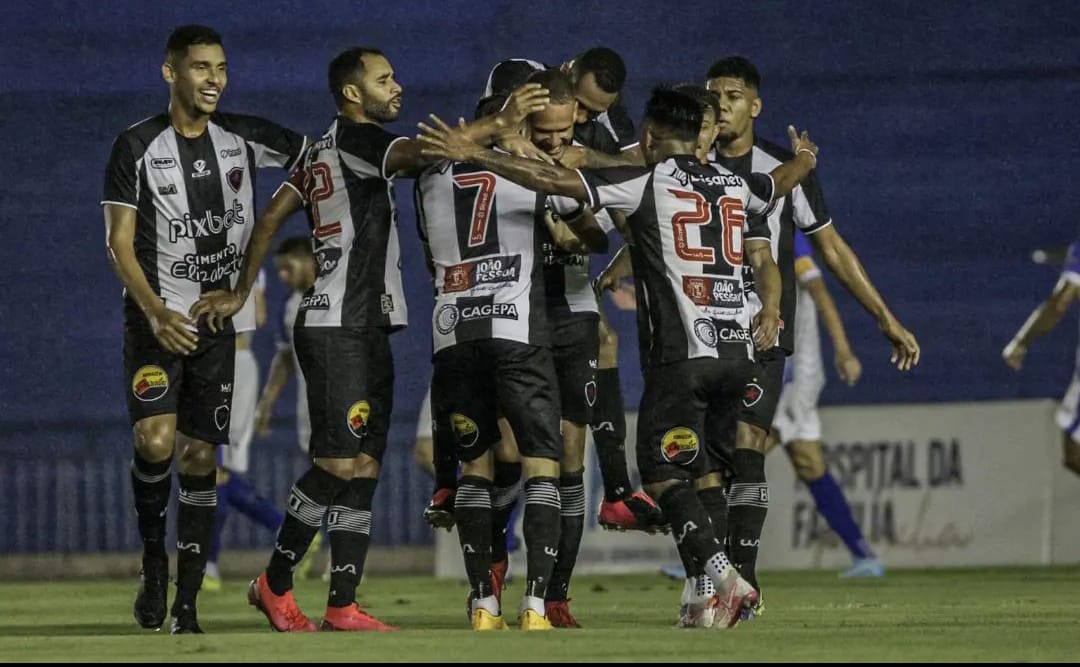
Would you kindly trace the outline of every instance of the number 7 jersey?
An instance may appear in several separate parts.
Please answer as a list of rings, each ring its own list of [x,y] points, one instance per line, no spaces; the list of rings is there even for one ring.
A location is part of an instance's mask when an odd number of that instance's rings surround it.
[[[753,174],[749,182],[716,164],[703,165],[692,156],[674,156],[653,166],[579,170],[589,192],[592,208],[608,207],[625,212],[633,237],[631,253],[637,289],[639,341],[643,368],[699,357],[728,358],[754,358],[742,276],[745,240],[769,240],[770,234],[765,217],[773,197],[773,182],[768,174]]]

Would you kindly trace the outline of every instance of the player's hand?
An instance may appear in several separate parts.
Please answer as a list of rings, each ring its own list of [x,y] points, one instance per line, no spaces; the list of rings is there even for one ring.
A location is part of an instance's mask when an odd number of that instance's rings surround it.
[[[569,169],[576,169],[585,167],[587,162],[588,154],[585,147],[569,145],[564,147],[558,159],[559,165]]]
[[[891,363],[895,364],[898,370],[907,371],[918,365],[921,352],[920,347],[914,335],[893,318],[880,325],[882,332],[891,343],[893,350],[890,359]]]
[[[754,316],[752,324],[753,338],[755,348],[759,351],[765,351],[775,346],[778,340],[779,328],[779,313],[776,309],[768,308],[763,308]]]
[[[1014,371],[1021,371],[1027,352],[1027,346],[1017,342],[1016,340],[1012,340],[1007,344],[1002,353],[1002,356],[1006,364]]]
[[[524,121],[530,114],[543,110],[549,103],[549,90],[536,83],[527,83],[513,91],[500,111],[500,115],[508,127],[516,127]]]
[[[261,399],[257,404],[254,419],[254,430],[257,435],[264,437],[270,434],[270,430],[269,426],[272,412],[271,406],[264,403]]]
[[[527,159],[533,159],[542,161],[548,164],[554,164],[555,160],[545,152],[540,149],[531,141],[517,132],[503,134],[496,140],[496,144],[503,150],[515,156]]]
[[[242,308],[246,298],[234,291],[222,290],[216,290],[204,294],[191,308],[189,312],[191,319],[197,322],[199,318],[205,315],[208,328],[215,333],[224,329],[226,319],[233,316]]]
[[[429,117],[434,127],[421,122],[417,124],[420,131],[416,138],[424,145],[420,152],[425,156],[454,161],[467,162],[483,148],[471,140],[465,130],[465,122],[463,118],[459,118],[459,125],[456,129],[450,127],[434,114],[430,114]]]
[[[862,370],[862,366],[860,361],[849,348],[846,350],[837,350],[835,357],[835,364],[837,372],[841,380],[849,386],[853,386],[857,383],[861,376]]]
[[[794,126],[789,125],[787,129],[789,138],[793,152],[798,159],[801,150],[805,154],[808,150],[812,157],[814,166],[816,166],[819,149],[817,145],[812,142],[809,137],[807,131],[804,130],[800,135]]]
[[[198,342],[198,335],[187,327],[195,327],[195,322],[179,312],[171,310],[162,305],[159,309],[148,315],[148,319],[154,335],[160,344],[168,351],[175,354],[188,355],[196,350]]]

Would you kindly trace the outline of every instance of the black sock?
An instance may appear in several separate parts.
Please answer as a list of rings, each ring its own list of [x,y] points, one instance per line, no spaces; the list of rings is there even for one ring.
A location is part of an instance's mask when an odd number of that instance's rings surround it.
[[[570,581],[580,548],[583,531],[585,514],[585,493],[583,483],[583,471],[560,476],[561,526],[558,554],[546,593],[546,599],[556,601],[567,600]]]
[[[210,548],[217,505],[216,470],[204,475],[179,475],[179,497],[177,543],[177,597],[173,609],[183,605],[194,606],[196,597],[202,583]]]
[[[496,461],[492,494],[492,533],[491,540],[492,562],[499,562],[507,559],[507,533],[514,528],[509,524],[520,493],[521,462],[506,462]]]
[[[706,488],[697,492],[699,499],[709,515],[713,525],[714,534],[721,539],[721,545],[723,549],[728,533],[728,503],[726,489],[722,486]]]
[[[455,499],[455,517],[467,575],[472,589],[478,599],[492,595],[491,571],[492,559],[492,481],[473,476],[462,476],[458,482],[458,488]]]
[[[452,443],[440,444],[442,438],[435,434],[433,440],[433,463],[435,471],[435,489],[446,488],[453,489],[457,487],[458,467],[458,461],[455,448]]]
[[[716,554],[722,552],[722,548],[713,531],[708,513],[689,484],[680,482],[666,490],[657,501],[670,523],[673,536],[685,563],[691,557],[696,563],[695,569],[702,566]]]
[[[701,566],[696,560],[691,552],[688,544],[677,544],[677,548],[679,556],[685,570],[687,578],[699,576],[704,572]]]
[[[549,477],[535,477],[524,481],[525,501],[523,528],[527,551],[527,580],[525,595],[544,598],[546,590],[558,552],[561,505],[557,479]]]
[[[131,466],[131,476],[139,531],[143,546],[143,559],[167,560],[165,544],[166,526],[166,513],[171,491],[171,467],[172,457],[160,462],[151,462],[144,460],[136,449]]]
[[[315,534],[321,527],[330,503],[348,482],[314,465],[293,486],[289,495],[287,512],[276,539],[275,548],[266,571],[269,586],[274,595],[281,595],[292,588],[293,583],[292,572],[305,554]]]
[[[625,447],[626,428],[625,411],[617,367],[597,370],[597,401],[594,407],[591,429],[597,453],[605,491],[605,501],[615,502],[629,496],[633,492],[627,469]]]
[[[768,507],[768,493],[764,468],[764,455],[760,452],[745,448],[737,448],[733,455],[733,466],[735,474],[729,491],[729,521],[727,550],[732,562],[749,583],[758,588],[755,569],[759,542]]]
[[[334,499],[327,513],[327,532],[331,549],[331,574],[328,607],[345,607],[355,602],[356,589],[362,576],[370,541],[372,502],[378,479],[366,478],[353,478]]]

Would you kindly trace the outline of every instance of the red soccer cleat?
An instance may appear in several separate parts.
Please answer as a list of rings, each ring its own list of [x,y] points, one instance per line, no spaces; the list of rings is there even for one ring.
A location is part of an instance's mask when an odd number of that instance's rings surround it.
[[[549,601],[545,601],[545,615],[551,625],[557,628],[582,628],[571,613],[569,607],[570,600]]]
[[[654,501],[644,492],[639,491],[626,498],[615,502],[603,501],[600,507],[598,522],[603,528],[622,531],[629,530],[639,530],[650,533],[668,533],[669,529],[661,511]]]
[[[728,585],[726,591],[719,591],[708,601],[707,605],[714,610],[714,616],[713,627],[719,629],[733,628],[745,614],[756,609],[760,594],[745,580],[740,576],[735,576],[733,582]]]
[[[356,602],[344,607],[327,607],[321,626],[321,631],[378,631],[383,632],[396,631],[400,628],[383,623],[360,608]]]
[[[270,590],[265,572],[250,583],[248,591],[248,600],[250,604],[258,609],[265,615],[273,630],[280,632],[314,632],[318,628],[301,611],[293,595],[291,590],[280,596],[276,595]]]
[[[509,564],[508,558],[491,564],[491,576],[493,595],[501,601],[501,595],[505,586],[505,582]]]
[[[449,531],[455,524],[455,518],[454,511],[456,490],[449,488],[438,488],[434,493],[428,505],[423,512],[423,519],[433,528],[444,528]]]

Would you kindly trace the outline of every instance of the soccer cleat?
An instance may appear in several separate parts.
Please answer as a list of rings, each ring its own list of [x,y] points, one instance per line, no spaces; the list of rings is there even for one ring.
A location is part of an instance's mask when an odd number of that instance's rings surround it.
[[[552,630],[554,626],[543,616],[532,609],[527,609],[519,616],[519,622],[521,630],[528,631],[539,631]]]
[[[867,578],[882,577],[885,572],[884,567],[878,558],[874,557],[856,559],[851,567],[840,573],[840,578]]]
[[[170,629],[170,634],[174,635],[183,634],[203,634],[204,632],[199,625],[197,619],[194,605],[183,604],[174,606],[171,614],[172,618]]]
[[[142,628],[157,630],[161,628],[165,621],[167,612],[168,560],[166,556],[162,559],[143,559],[143,567],[140,572],[141,582],[133,608],[133,614],[135,619]]]
[[[501,615],[495,615],[483,608],[478,608],[473,611],[471,620],[472,628],[476,631],[509,630]]]
[[[220,576],[215,576],[208,573],[204,575],[201,587],[201,590],[214,593],[221,592],[223,588],[222,580]]]
[[[764,614],[765,608],[763,597],[759,590],[756,602],[752,605],[748,606],[744,606],[740,614],[740,621],[751,621]]]
[[[614,502],[602,501],[597,521],[603,528],[613,530],[639,530],[649,533],[668,533],[671,529],[666,525],[662,512],[653,500],[643,492],[638,491],[623,499]]]
[[[324,631],[397,631],[399,628],[384,623],[375,618],[362,609],[355,602],[344,607],[327,607],[320,629]]]
[[[501,601],[501,596],[502,592],[505,587],[508,580],[508,575],[509,561],[508,558],[503,560],[492,563],[491,570],[491,578],[493,594]]]
[[[434,493],[428,505],[423,512],[423,519],[433,528],[445,528],[448,532],[455,524],[454,510],[456,490],[448,488],[438,488]]]
[[[250,583],[248,591],[248,598],[249,604],[257,608],[265,615],[273,630],[280,632],[313,632],[317,630],[316,625],[303,614],[290,590],[279,596],[275,594],[270,590],[265,572]]]
[[[294,572],[294,577],[301,579],[306,579],[310,577],[313,566],[314,557],[321,547],[322,540],[322,536],[321,532],[316,532],[310,544],[306,553],[297,566]]]
[[[708,600],[704,601],[696,601],[680,605],[680,615],[677,627],[682,628],[709,628],[714,625],[715,609],[708,604]]]
[[[569,604],[570,600],[545,601],[545,615],[550,624],[554,627],[561,628],[572,628],[577,629],[581,627],[570,611]]]
[[[714,615],[712,627],[720,629],[732,628],[741,620],[744,610],[753,608],[758,604],[759,594],[742,576],[734,575],[725,582],[724,591],[719,591],[710,598],[707,604],[713,609]]]

